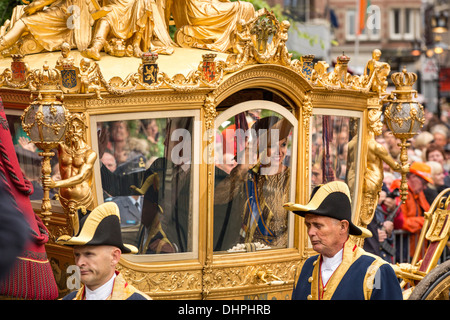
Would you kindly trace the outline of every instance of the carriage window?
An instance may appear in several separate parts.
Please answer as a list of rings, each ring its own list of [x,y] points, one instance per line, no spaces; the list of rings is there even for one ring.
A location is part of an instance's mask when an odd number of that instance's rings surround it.
[[[310,174],[311,180],[311,187],[313,188],[318,185],[332,181],[339,180],[347,183],[353,196],[355,188],[356,167],[357,159],[355,158],[357,154],[358,143],[359,117],[354,117],[327,115],[321,115],[317,114],[312,117],[311,142],[311,170]]]
[[[269,109],[250,109],[222,119],[220,124],[216,121],[217,132],[215,155],[216,155],[214,209],[214,250],[226,252],[244,252],[274,248],[285,248],[289,246],[289,212],[283,208],[283,204],[292,200],[293,180],[293,164],[294,126],[295,120],[291,122],[279,113]],[[262,107],[269,102],[261,102]]]
[[[123,240],[138,247],[140,254],[165,254],[190,252],[194,251],[193,218],[194,195],[193,180],[192,136],[195,117],[147,118],[121,120],[116,116],[115,121],[96,121],[98,136],[98,146],[100,162],[100,173],[104,202],[112,201],[119,205]]]

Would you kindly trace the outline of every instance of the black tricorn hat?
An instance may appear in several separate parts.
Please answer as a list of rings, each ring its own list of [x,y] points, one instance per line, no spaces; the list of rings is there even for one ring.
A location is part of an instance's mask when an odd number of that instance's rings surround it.
[[[364,228],[354,225],[351,220],[351,203],[350,192],[347,184],[341,181],[333,181],[314,188],[311,198],[308,204],[304,205],[289,203],[284,204],[284,208],[293,212],[294,213],[303,217],[307,214],[312,214],[329,217],[339,220],[347,220],[349,223],[349,233],[355,236],[365,238],[373,236],[370,231]]]
[[[120,218],[119,209],[116,203],[112,202],[107,202],[98,206],[93,210],[81,216],[79,220],[80,227],[78,233],[72,237],[65,235],[58,238],[56,242],[59,244],[70,246],[95,245],[109,245],[117,247],[124,253],[136,253],[138,252],[137,248],[132,245],[127,244],[123,244],[122,235],[120,225]]]

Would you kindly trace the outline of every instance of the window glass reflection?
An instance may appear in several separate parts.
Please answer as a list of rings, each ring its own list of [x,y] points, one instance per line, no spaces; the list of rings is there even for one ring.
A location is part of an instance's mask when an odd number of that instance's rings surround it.
[[[313,188],[318,185],[337,180],[346,181],[353,195],[355,185],[355,181],[356,167],[355,167],[357,151],[358,135],[357,136],[359,122],[359,118],[327,115],[314,115],[312,120],[311,141],[311,187]]]
[[[99,134],[99,152],[101,156],[101,176],[104,200],[113,201],[120,207],[122,234],[125,242],[133,244],[139,248],[139,252],[143,254],[155,254],[185,252],[192,251],[192,185],[191,180],[192,146],[191,142],[193,122],[193,118],[189,117],[178,117],[180,118],[148,119],[101,122],[96,123]]]
[[[34,191],[30,196],[30,200],[41,200],[43,197],[43,191],[41,177],[41,165],[42,157],[37,154],[43,150],[40,150],[33,144],[28,136],[22,128],[20,115],[7,114],[7,119],[17,157],[22,171],[25,177],[32,183]],[[59,168],[57,153],[55,149],[55,156],[51,158],[52,174],[52,179],[55,181],[61,179]],[[56,199],[55,196],[58,192],[58,189],[50,189],[50,199]]]
[[[288,212],[283,208],[283,204],[289,201],[290,192],[292,140],[292,124],[278,113],[268,110],[251,110],[238,114],[224,122],[218,129],[216,143],[215,194],[214,203],[214,250],[234,252],[245,251],[252,251],[264,248],[285,248],[288,244]]]

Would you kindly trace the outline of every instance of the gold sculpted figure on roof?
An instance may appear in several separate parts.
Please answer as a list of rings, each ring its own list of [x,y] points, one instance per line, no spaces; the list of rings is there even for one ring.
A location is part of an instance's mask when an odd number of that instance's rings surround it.
[[[388,85],[388,83],[386,79],[390,72],[390,67],[388,63],[379,61],[381,56],[381,52],[378,48],[372,51],[372,59],[367,62],[364,72],[364,79],[367,83],[369,87],[371,87],[374,92],[378,92],[380,94],[384,93]]]
[[[12,19],[8,20],[2,28],[2,34],[0,34],[0,52],[9,49],[16,53],[26,54],[35,53],[45,50],[50,51],[59,50],[63,42],[68,42],[73,49],[75,47],[81,50],[85,49],[90,42],[92,22],[91,13],[93,9],[86,0],[36,0],[26,6],[18,6],[14,8]]]
[[[254,16],[255,10],[252,4],[247,2],[241,1],[231,2],[228,0],[183,0],[185,1],[170,0],[171,12],[177,28],[177,32],[175,37],[178,44],[184,47],[191,47],[214,50],[222,52],[226,52],[232,49],[231,38],[232,34],[236,29],[239,20],[249,21]]]
[[[143,51],[151,51],[159,53],[169,54],[173,53],[173,43],[168,32],[163,7],[152,0],[109,0],[107,5],[103,7],[108,13],[97,21],[96,24],[92,42],[88,48],[81,53],[87,57],[96,60],[100,60],[100,52],[111,38],[117,45],[117,39],[123,44],[127,41],[125,52],[117,49],[109,52],[117,56],[132,55],[136,57],[140,57]]]

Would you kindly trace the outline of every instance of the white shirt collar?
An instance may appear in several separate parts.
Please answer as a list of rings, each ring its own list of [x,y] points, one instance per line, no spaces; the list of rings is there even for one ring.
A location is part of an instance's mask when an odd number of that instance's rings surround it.
[[[342,249],[332,257],[328,257],[322,256],[321,272],[322,280],[322,281],[325,286],[331,276],[338,267],[341,264],[342,260],[343,249]]]
[[[94,290],[90,290],[86,285],[85,288],[85,296],[86,300],[105,300],[111,295],[113,288],[114,284],[114,280],[116,276],[116,273],[114,273],[110,280],[100,287]]]

